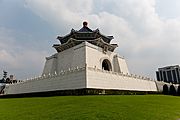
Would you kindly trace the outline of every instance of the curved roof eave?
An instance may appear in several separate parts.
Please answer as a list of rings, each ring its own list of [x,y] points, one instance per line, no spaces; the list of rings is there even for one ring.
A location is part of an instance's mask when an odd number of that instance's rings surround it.
[[[57,51],[58,52],[62,51],[69,48],[81,43],[84,42],[85,40],[79,40],[72,38],[70,38],[67,42],[61,45],[59,44],[54,44],[53,46]],[[98,42],[100,42],[102,46],[101,47],[105,45],[108,46],[109,46],[109,50],[112,51],[114,51],[115,48],[119,46],[116,44],[111,44],[104,42],[105,41],[101,38],[97,38],[97,39],[90,40],[86,40],[88,42],[92,43],[93,44],[94,42],[94,45],[98,44]]]

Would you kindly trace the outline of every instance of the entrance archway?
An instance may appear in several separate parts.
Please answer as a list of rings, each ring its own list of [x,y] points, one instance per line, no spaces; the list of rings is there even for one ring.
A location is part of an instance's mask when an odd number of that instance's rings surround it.
[[[178,86],[177,95],[179,95],[180,97],[180,85]]]
[[[111,71],[112,69],[110,61],[108,59],[104,59],[102,63],[102,69],[104,70]]]
[[[176,90],[174,86],[172,84],[170,87],[170,92],[169,90],[170,95],[176,95]]]
[[[166,84],[163,86],[163,94],[168,95],[169,92],[168,87]]]

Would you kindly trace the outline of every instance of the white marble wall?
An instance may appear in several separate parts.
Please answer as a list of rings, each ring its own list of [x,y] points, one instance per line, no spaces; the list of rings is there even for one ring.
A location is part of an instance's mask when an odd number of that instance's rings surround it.
[[[117,56],[119,68],[120,68],[120,72],[123,72],[125,74],[130,74],[128,68],[126,61],[124,58]]]
[[[170,86],[173,85],[175,88],[177,92],[179,84],[174,84],[161,81],[156,81],[156,84],[159,92],[163,92],[163,86],[166,85],[167,85],[169,90],[170,90]]]
[[[27,93],[38,92],[51,91],[62,90],[66,90],[77,89],[86,88],[86,84],[85,77],[86,79],[85,73],[85,69],[83,68],[77,68],[66,71],[62,71],[61,73],[59,73],[52,75],[44,76],[42,77],[29,80],[28,80],[25,82],[14,84],[7,85],[5,89],[5,94],[14,94]]]
[[[67,70],[70,68],[72,68],[78,66],[84,66],[85,64],[90,67],[95,67],[95,65],[98,69],[102,69],[102,63],[104,59],[108,59],[110,62],[112,67],[112,71],[117,72],[129,73],[129,72],[125,59],[121,57],[119,57],[117,53],[112,52],[108,51],[105,53],[104,53],[102,48],[99,47],[94,45],[87,42],[84,42],[84,43],[63,51],[47,58],[46,59],[45,68],[44,66],[43,74],[47,74],[56,72],[60,72],[62,70]]]
[[[155,81],[148,78],[144,78],[136,76],[137,77],[125,74],[115,73],[107,71],[104,71],[93,68],[89,68],[89,70],[87,72],[87,88],[105,89],[125,90],[142,91],[157,91],[157,87],[156,86]]]
[[[31,80],[21,83],[6,86],[5,91],[6,95],[7,94],[30,93],[31,92],[53,91],[58,90],[66,90],[86,88],[107,89],[125,90],[146,91],[157,91],[157,88],[155,82],[147,78],[137,77],[130,75],[128,69],[126,62],[124,58],[118,56],[118,54],[113,52],[108,51],[104,53],[102,48],[98,47],[87,42],[84,43],[63,51],[52,56],[48,57],[42,75],[46,74],[46,77],[42,77]],[[102,71],[102,63],[104,59],[108,59],[110,62],[112,67],[112,71]],[[47,75],[51,74],[51,76]]]
[[[57,53],[49,57],[46,57],[46,60],[45,65],[43,70],[43,74],[55,73],[53,72],[57,71],[57,60],[58,62],[57,57]]]
[[[77,66],[81,67],[85,65],[85,43],[82,43],[82,44],[75,46],[71,48],[55,54],[55,55],[48,57],[47,57],[45,65],[43,72],[43,74],[47,74],[56,72],[61,72],[63,70],[68,70],[69,68],[73,68]],[[57,57],[52,57],[55,56]]]
[[[117,72],[121,72],[130,74],[129,73],[129,72],[126,62],[124,58],[118,56],[118,54],[114,52],[108,51],[105,53],[104,53],[102,48],[96,46],[89,43],[86,43],[86,60],[87,66],[91,67],[95,67],[99,69],[102,69],[102,63],[104,59],[106,59],[110,61],[112,67],[112,71]]]
[[[143,91],[157,91],[157,89],[155,81],[148,78],[144,78],[139,76],[123,74],[109,71],[104,71],[100,69],[89,67],[82,67],[84,68],[79,68],[71,69],[65,72],[65,71],[62,72],[57,74],[51,75],[30,80],[20,83],[11,85],[7,85],[5,89],[5,94],[15,94],[26,93],[39,92],[48,91],[65,90],[80,89],[84,88],[99,89],[103,89],[122,90]]]

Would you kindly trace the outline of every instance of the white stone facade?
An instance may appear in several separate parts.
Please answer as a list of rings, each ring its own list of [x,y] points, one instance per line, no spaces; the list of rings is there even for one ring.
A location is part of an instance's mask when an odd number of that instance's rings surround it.
[[[86,83],[87,88],[105,89],[118,90],[122,90],[139,91],[157,91],[156,83],[152,80],[148,78],[144,78],[139,76],[136,76],[125,74],[113,72],[108,71],[100,70],[93,68],[89,68],[87,71],[87,85]]]
[[[60,72],[63,70],[67,70],[71,68],[78,67],[76,66],[81,67],[86,65],[89,67],[95,67],[98,69],[102,69],[102,64],[103,60],[107,59],[111,64],[112,70],[110,71],[117,72],[122,72],[126,74],[129,74],[129,70],[128,70],[126,62],[124,58],[118,56],[118,54],[113,52],[108,51],[105,53],[104,53],[102,48],[99,47],[87,42],[84,42],[79,45],[75,46],[71,48],[55,54],[51,56],[46,58],[46,61],[45,66],[43,72],[43,74],[47,74],[56,72]]]
[[[157,91],[157,87],[155,81],[150,79],[130,74],[126,63],[125,59],[121,57],[116,53],[108,51],[104,51],[103,48],[94,45],[88,42],[82,42],[82,43],[73,47],[63,51],[55,54],[47,58],[46,57],[46,61],[42,76],[37,78],[33,79],[17,84],[7,85],[5,89],[5,94],[19,94],[23,93],[42,92],[49,91],[66,90],[81,89],[85,88],[98,89],[125,90],[140,91]],[[103,61],[106,60],[105,67],[108,67],[109,71],[103,70]]]
[[[132,76],[125,74],[108,71],[105,71],[100,69],[89,67],[83,67],[81,68],[77,68],[71,69],[67,71],[63,71],[57,74],[54,74],[36,78],[34,79],[28,80],[25,82],[20,83],[16,84],[13,84],[6,86],[5,90],[5,94],[20,94],[24,93],[43,92],[50,91],[65,90],[82,89],[86,88],[93,89],[101,89],[120,90],[141,91],[157,91],[156,83],[152,80],[149,79],[136,76]]]
[[[85,69],[84,67],[82,68],[76,68],[72,70],[65,71],[61,71],[61,72],[57,74],[53,74],[47,75],[32,79],[20,83],[7,85],[4,91],[6,95],[7,94],[16,94],[29,93],[42,92],[51,91],[64,90],[81,89],[86,87],[86,83],[85,79],[86,79]]]
[[[43,74],[47,74],[52,73],[52,74],[56,72],[58,73],[62,71],[63,70],[67,70],[71,68],[78,67],[76,66],[81,67],[85,65],[85,49],[84,44],[80,44],[80,45],[75,46],[69,49],[63,51],[59,53],[57,53],[51,56],[46,58],[45,68],[44,66]]]

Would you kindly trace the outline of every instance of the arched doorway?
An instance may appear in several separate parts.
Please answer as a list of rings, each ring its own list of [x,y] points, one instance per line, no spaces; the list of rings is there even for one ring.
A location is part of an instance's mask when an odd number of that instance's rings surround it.
[[[102,69],[104,70],[111,71],[112,69],[110,61],[108,59],[104,59],[102,63]]]
[[[176,90],[174,86],[172,84],[170,87],[170,92],[169,90],[170,95],[176,95]]]
[[[166,84],[163,86],[163,94],[168,95],[169,92],[168,87]]]
[[[4,94],[4,91],[5,85],[0,85],[0,94]]]
[[[180,97],[180,85],[178,86],[177,95],[179,95]]]

